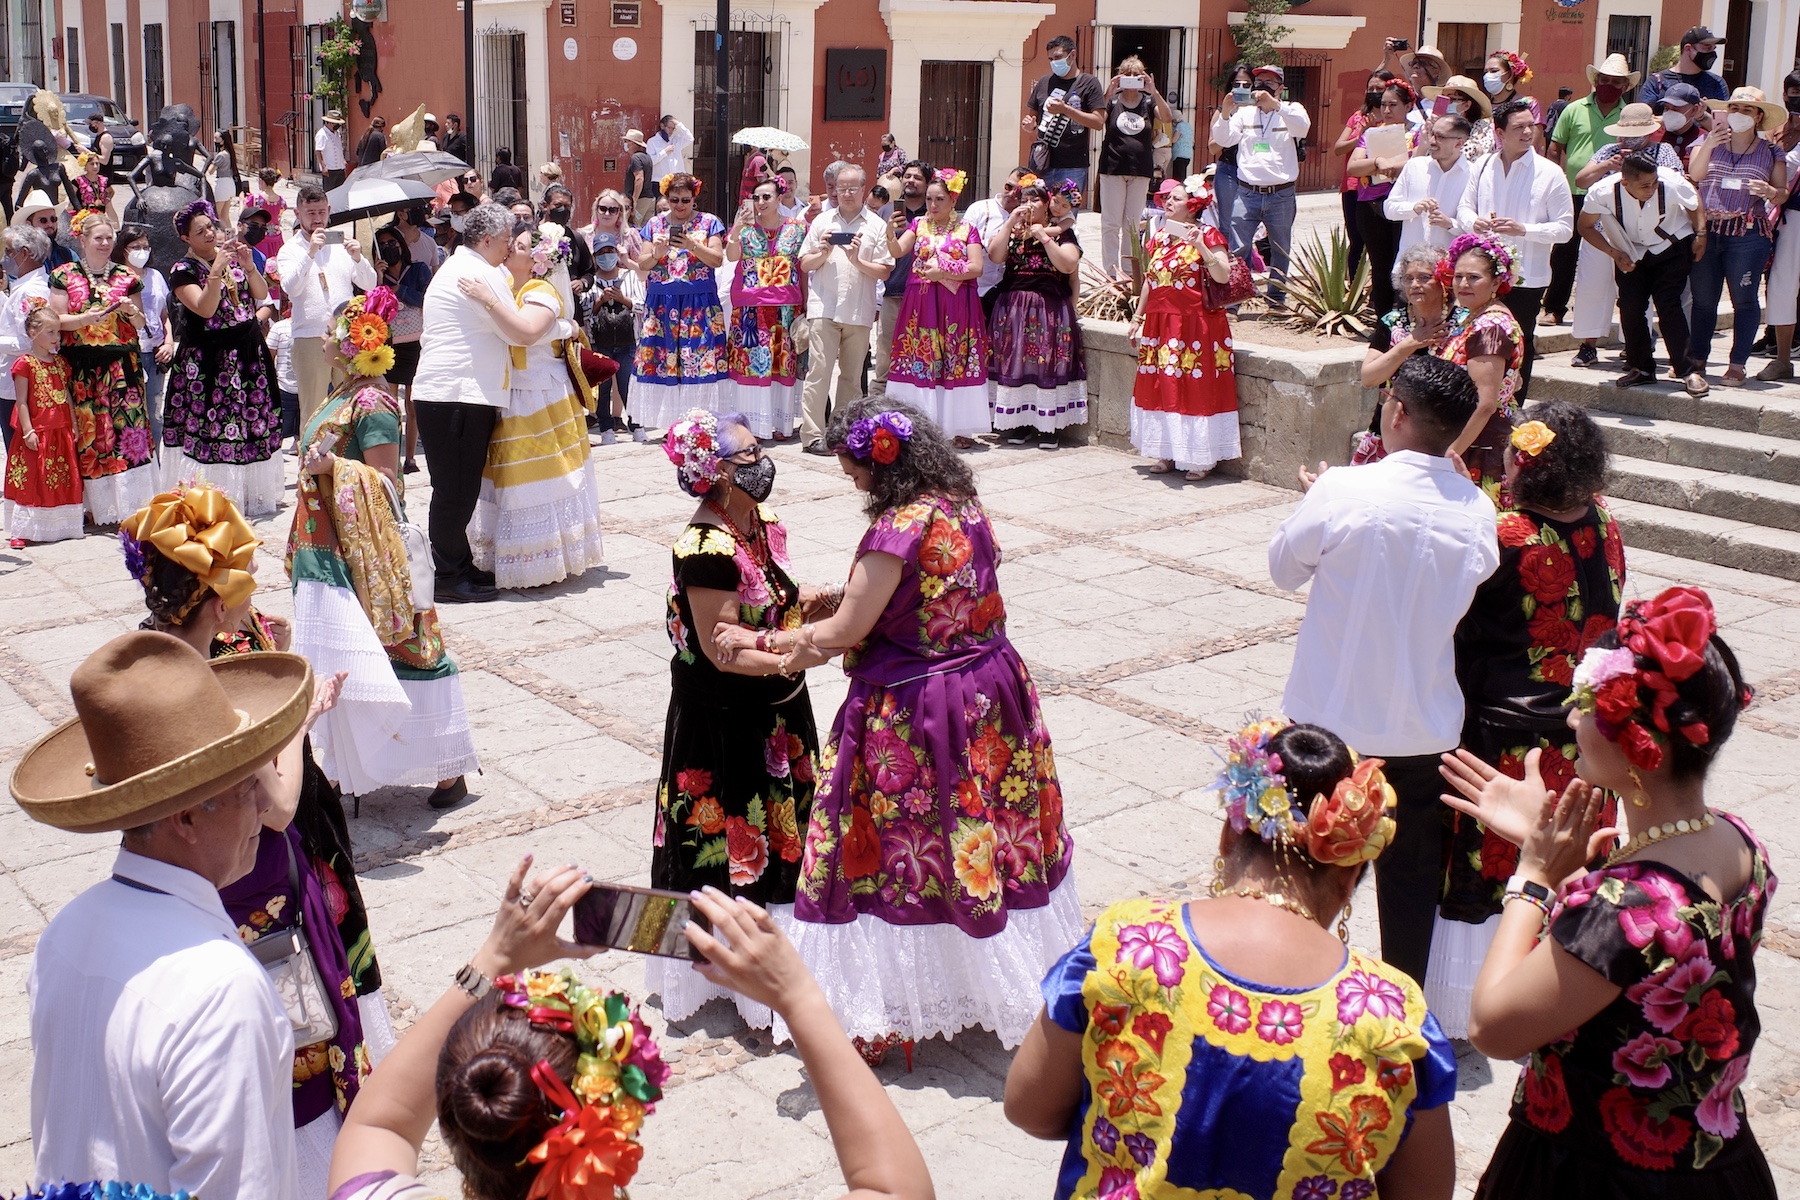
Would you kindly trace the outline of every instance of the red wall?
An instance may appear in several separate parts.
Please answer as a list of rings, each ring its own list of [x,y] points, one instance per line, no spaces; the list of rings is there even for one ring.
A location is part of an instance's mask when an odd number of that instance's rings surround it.
[[[810,96],[789,96],[789,111],[797,126],[810,119],[810,126],[795,130],[809,141],[811,178],[801,184],[804,189],[815,194],[823,190],[823,168],[838,159],[863,165],[872,175],[880,153],[880,137],[894,124],[891,51],[888,61],[887,119],[880,121],[825,121],[824,116],[827,79],[826,56],[827,49],[889,49],[889,34],[877,0],[829,0],[816,11],[815,34],[814,86]],[[916,147],[906,146],[907,151],[916,153]]]
[[[577,220],[585,225],[594,195],[605,188],[621,189],[630,152],[622,137],[633,126],[650,136],[659,118],[663,25],[661,5],[648,0],[641,5],[642,28],[613,28],[610,24],[610,5],[604,0],[580,0],[575,27],[560,24],[560,5],[552,2],[546,11],[549,61],[550,108],[549,155],[556,156],[575,195]],[[612,45],[621,36],[633,37],[639,49],[635,57],[623,63],[613,56]],[[564,57],[564,42],[572,36],[578,43],[578,58],[572,62]],[[568,133],[570,155],[560,156],[560,134]],[[539,164],[526,164],[528,173]]]

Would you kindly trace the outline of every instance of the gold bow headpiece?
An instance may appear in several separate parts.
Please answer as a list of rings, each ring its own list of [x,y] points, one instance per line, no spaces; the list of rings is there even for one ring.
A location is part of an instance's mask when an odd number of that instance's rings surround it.
[[[142,583],[150,571],[141,550],[144,543],[184,568],[232,608],[249,599],[257,586],[250,568],[259,540],[231,500],[215,488],[196,486],[158,494],[147,506],[120,523],[121,539],[125,542],[128,568]]]

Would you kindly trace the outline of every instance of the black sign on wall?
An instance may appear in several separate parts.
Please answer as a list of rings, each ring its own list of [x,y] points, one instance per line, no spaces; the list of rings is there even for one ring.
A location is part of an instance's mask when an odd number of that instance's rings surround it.
[[[825,107],[824,119],[828,121],[880,121],[886,118],[887,67],[887,50],[826,49]]]

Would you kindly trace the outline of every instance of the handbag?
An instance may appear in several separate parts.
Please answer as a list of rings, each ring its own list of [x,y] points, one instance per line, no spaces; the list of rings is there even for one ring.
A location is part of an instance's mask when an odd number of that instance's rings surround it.
[[[1203,303],[1207,309],[1220,309],[1245,302],[1256,295],[1253,278],[1249,265],[1239,255],[1227,254],[1231,265],[1229,280],[1223,283],[1214,279],[1209,271],[1203,269],[1201,278]]]
[[[409,575],[409,592],[415,612],[424,612],[435,605],[435,565],[428,534],[422,527],[405,519],[399,496],[393,482],[385,473],[377,472],[380,476],[405,550],[406,564]]]
[[[292,843],[284,837],[289,859],[289,879],[293,897],[295,923],[291,928],[269,933],[248,944],[248,948],[267,973],[289,1018],[296,1048],[327,1042],[337,1035],[339,1022],[303,928],[303,897],[297,862]]]

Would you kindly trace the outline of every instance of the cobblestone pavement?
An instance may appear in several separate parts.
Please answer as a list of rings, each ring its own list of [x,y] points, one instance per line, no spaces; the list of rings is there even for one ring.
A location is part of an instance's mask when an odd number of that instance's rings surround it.
[[[1144,474],[1142,461],[1109,450],[984,448],[973,456],[1007,558],[1001,576],[1013,637],[1037,677],[1062,772],[1081,894],[1090,913],[1114,897],[1203,894],[1217,843],[1214,749],[1248,710],[1276,711],[1303,605],[1267,582],[1264,546],[1296,494],[1222,478],[1194,486]],[[663,603],[672,537],[691,512],[657,446],[597,448],[609,568],[570,583],[480,606],[444,608],[447,639],[461,666],[484,770],[464,808],[433,815],[419,789],[368,794],[352,827],[392,1009],[403,1024],[434,999],[485,932],[510,866],[528,849],[545,862],[579,861],[606,879],[647,882],[651,809],[667,694]],[[662,1035],[675,1080],[647,1130],[636,1199],[836,1196],[841,1188],[824,1124],[797,1058],[718,1003]],[[1795,871],[1800,837],[1788,806],[1800,804],[1800,593],[1787,581],[1644,553],[1630,555],[1630,593],[1645,596],[1676,580],[1706,585],[1760,695],[1714,772],[1710,797],[1768,837],[1780,870]],[[110,537],[0,554],[0,769],[9,774],[23,746],[72,713],[65,687],[71,668],[106,639],[138,624],[143,605]],[[911,1075],[895,1059],[879,1072],[931,1163],[941,1197],[1047,1198],[1062,1147],[1032,1140],[1005,1124],[999,1102],[1009,1056],[989,1033],[922,1044]],[[112,839],[61,834],[0,806],[0,1179],[29,1178],[26,970],[38,932],[64,902],[108,871]],[[1778,895],[1760,964],[1763,1035],[1744,1094],[1784,1194],[1800,1195],[1800,916],[1791,891]],[[866,521],[835,463],[781,448],[776,495],[801,578],[842,579]],[[1466,1052],[1454,1111],[1463,1196],[1468,1194],[1502,1127],[1516,1068]],[[280,563],[287,512],[262,523],[260,605],[290,611]],[[642,993],[642,961],[616,953],[582,967],[588,977]],[[845,690],[840,672],[815,671],[812,691],[821,723],[829,721]],[[1376,946],[1372,894],[1355,904],[1354,942]],[[448,1185],[447,1159],[434,1142],[426,1165]]]

